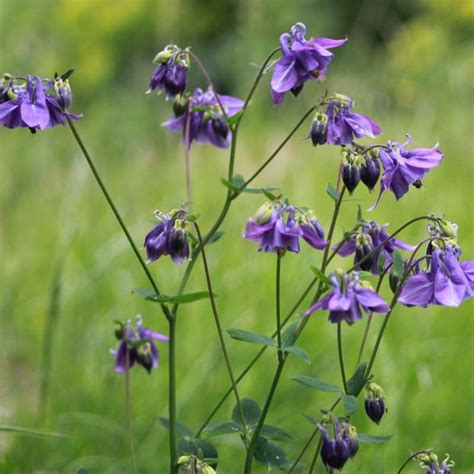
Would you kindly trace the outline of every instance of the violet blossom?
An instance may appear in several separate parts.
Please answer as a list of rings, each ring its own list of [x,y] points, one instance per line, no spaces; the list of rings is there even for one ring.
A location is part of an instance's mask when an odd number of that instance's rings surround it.
[[[387,410],[385,404],[385,397],[383,389],[380,386],[373,382],[370,382],[366,388],[365,398],[364,403],[366,412],[369,417],[374,423],[379,424],[382,418]]]
[[[154,341],[169,342],[169,337],[158,332],[153,331],[143,326],[142,318],[139,314],[134,328],[132,328],[129,321],[125,324],[119,323],[116,331],[116,335],[120,342],[117,350],[110,351],[115,357],[115,368],[116,372],[121,373],[127,372],[135,363],[142,365],[149,373],[153,369],[158,367],[159,359],[159,351]]]
[[[169,130],[175,132],[182,130],[183,141],[186,147],[190,147],[193,141],[204,144],[211,144],[220,148],[226,148],[230,145],[232,134],[226,122],[226,119],[214,93],[210,87],[205,93],[198,87],[191,96],[177,97],[179,107],[174,107],[175,115],[166,121],[163,125]],[[234,97],[225,95],[219,95],[220,100],[228,118],[232,117],[243,108],[244,102]]]
[[[305,39],[306,28],[304,24],[300,22],[291,27],[291,33],[283,33],[280,37],[280,46],[283,57],[276,63],[271,82],[271,92],[274,104],[281,104],[285,94],[290,91],[296,95],[300,92],[307,80],[320,80],[324,78],[329,64],[332,60],[334,55],[329,50],[343,45],[348,39],[337,40],[326,38],[315,38]]]
[[[427,470],[425,474],[451,474],[451,470],[450,468],[455,466],[455,462],[450,458],[449,454],[447,454],[440,465],[438,457],[434,452],[425,452],[418,455],[417,458],[420,462],[420,467]]]
[[[322,309],[330,311],[328,320],[333,323],[339,323],[345,320],[350,325],[362,318],[362,310],[370,315],[372,312],[383,313],[388,313],[389,307],[386,302],[372,289],[368,283],[360,281],[358,273],[355,271],[348,274],[339,269],[330,274],[329,278],[332,288],[327,295],[310,307],[304,314],[306,316],[310,315],[317,310]]]
[[[341,470],[349,458],[353,458],[357,453],[359,446],[357,434],[355,427],[338,419],[334,419],[332,422],[334,429],[334,438],[330,437],[326,426],[321,424],[317,425],[321,433],[322,438],[321,453],[321,458],[325,466],[334,469]]]

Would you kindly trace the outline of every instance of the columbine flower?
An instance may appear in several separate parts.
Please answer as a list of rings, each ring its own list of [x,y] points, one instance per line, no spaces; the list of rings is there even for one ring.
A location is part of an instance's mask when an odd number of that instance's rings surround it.
[[[302,23],[297,23],[291,29],[291,34],[285,33],[280,36],[280,45],[283,57],[276,63],[271,82],[271,92],[274,104],[282,103],[285,93],[290,91],[296,95],[300,92],[307,80],[320,80],[324,78],[329,64],[332,60],[334,55],[327,50],[343,45],[348,39],[336,40],[325,38],[311,38],[307,41],[305,38],[306,26]]]
[[[378,424],[387,410],[386,410],[384,398],[385,398],[383,389],[378,385],[372,382],[366,387],[365,404],[365,410],[367,414],[371,420]]]
[[[460,250],[447,245],[443,248],[438,248],[432,250],[429,267],[429,271],[421,272],[409,277],[402,289],[399,297],[399,301],[407,306],[420,306],[425,307],[429,305],[440,305],[456,307],[460,305],[462,301],[471,297],[474,295],[474,261],[459,262]]]
[[[329,279],[333,287],[326,296],[311,306],[304,314],[307,316],[313,313],[317,310],[322,309],[330,311],[328,320],[334,323],[339,323],[345,320],[348,324],[352,324],[357,320],[362,318],[362,313],[361,309],[370,315],[372,312],[383,313],[387,313],[389,309],[388,305],[378,294],[373,291],[367,283],[359,281],[359,277],[358,272],[346,273],[341,270],[335,270],[337,271],[329,275]]]
[[[183,93],[186,87],[187,81],[187,74],[189,66],[189,55],[181,50],[177,45],[167,45],[164,50],[157,54],[153,61],[158,64],[153,73],[146,93],[148,94],[157,89],[165,92],[167,98],[172,98],[179,94]]]
[[[439,464],[438,456],[435,453],[432,452],[428,453],[423,453],[417,456],[417,458],[420,462],[420,467],[427,470],[427,474],[451,474],[450,468],[454,466],[455,462],[451,460],[449,454],[445,454],[445,458],[441,464]]]
[[[149,373],[154,368],[158,368],[159,356],[159,351],[154,342],[155,341],[169,342],[169,337],[144,327],[141,316],[139,314],[134,328],[131,327],[130,320],[126,323],[117,323],[116,336],[120,342],[117,350],[110,351],[116,357],[115,370],[119,373],[123,373],[127,371],[136,363],[143,366]]]
[[[366,185],[370,192],[372,192],[380,176],[379,152],[374,149],[368,152],[364,157],[364,160],[360,170],[361,181]]]
[[[195,455],[188,454],[181,456],[178,460],[178,465],[181,466],[181,474],[216,474],[216,471],[209,465],[205,462],[201,460]]]
[[[259,208],[254,218],[250,218],[247,223],[244,238],[250,240],[260,243],[259,251],[282,254],[287,250],[293,252],[298,253],[300,249],[299,242],[299,237],[302,237],[308,244],[317,249],[324,249],[328,243],[324,240],[324,232],[319,222],[313,212],[300,209],[277,200],[276,201],[268,202]]]
[[[210,88],[205,92],[198,88],[195,91],[192,96],[186,97],[186,102],[183,106],[183,99],[179,97],[180,110],[175,109],[175,116],[166,121],[163,125],[168,129],[175,132],[182,130],[183,140],[184,144],[189,148],[195,139],[198,143],[211,144],[220,148],[226,148],[230,145],[231,137],[231,132],[227,124],[222,110],[213,92]],[[244,102],[232,96],[220,95],[219,97],[223,107],[225,108],[226,115],[230,118],[242,109]]]
[[[165,214],[159,211],[155,211],[155,216],[158,222],[154,228],[146,235],[144,245],[147,255],[147,263],[153,262],[164,255],[170,255],[173,261],[180,264],[189,257],[190,250],[188,241],[186,212],[182,210],[172,210],[169,214]]]
[[[410,185],[421,187],[421,181],[430,169],[439,165],[444,155],[438,149],[437,143],[433,148],[417,148],[405,151],[405,147],[410,144],[411,140],[409,135],[407,141],[403,144],[389,141],[386,148],[380,150],[380,159],[384,170],[382,176],[380,193],[371,210],[375,208],[379,201],[384,191],[388,189],[393,192],[398,200],[408,192]]]
[[[48,79],[43,80],[38,76],[33,77],[29,76],[26,82],[4,75],[0,104],[0,123],[8,128],[28,128],[33,132],[47,128],[51,128],[57,125],[66,125],[66,117],[77,121],[81,116],[71,114],[60,106],[56,95],[45,94],[52,89],[52,82]],[[70,86],[69,88],[69,104],[71,99]]]
[[[338,470],[342,469],[348,459],[354,457],[358,450],[359,446],[355,427],[346,422],[342,422],[335,418],[332,422],[334,429],[334,438],[330,437],[326,426],[319,424],[317,425],[321,433],[322,438],[321,455],[322,460],[325,466]]]
[[[354,264],[355,264],[370,253],[383,242],[389,238],[389,234],[386,231],[388,224],[381,226],[374,221],[365,221],[361,226],[360,230],[352,233],[350,239],[334,247],[338,249],[337,254],[345,257],[355,253]],[[378,250],[363,262],[355,268],[370,271],[374,274],[379,274],[380,270],[378,266],[380,254],[384,254],[385,267],[392,262],[392,255],[396,247],[405,250],[409,250],[413,251],[416,248],[394,237],[386,243]]]

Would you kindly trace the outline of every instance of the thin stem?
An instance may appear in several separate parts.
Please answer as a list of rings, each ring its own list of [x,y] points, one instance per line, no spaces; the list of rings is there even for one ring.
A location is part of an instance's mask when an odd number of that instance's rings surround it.
[[[295,460],[293,464],[288,472],[290,474],[293,472],[297,465],[300,461],[311,444],[313,440],[316,436],[318,434],[319,430],[317,427],[312,433],[305,444],[303,448]]]
[[[428,448],[416,452],[410,455],[402,465],[398,471],[397,470],[397,474],[401,474],[401,473],[409,463],[411,460],[415,458],[421,454],[429,454],[431,453],[433,449],[432,448]]]
[[[278,354],[278,360],[281,361],[283,355],[282,352],[281,320],[280,299],[280,292],[281,270],[281,260],[282,256],[278,253],[277,256],[276,279],[276,330],[277,334]]]
[[[188,114],[187,119],[186,127],[184,148],[185,166],[185,172],[186,194],[187,207],[191,213],[192,210],[192,194],[191,181],[190,158],[190,148],[189,144],[190,132],[190,126],[191,118],[192,114]]]
[[[282,373],[284,365],[286,358],[282,358],[278,363],[274,378],[268,394],[260,417],[249,444],[247,451],[244,470],[244,474],[250,474],[252,470],[253,455],[255,450],[256,445],[263,425],[267,415]]]
[[[254,180],[271,162],[278,154],[281,150],[296,132],[304,122],[311,113],[322,105],[323,101],[320,101],[317,103],[308,110],[298,122],[288,135],[269,157],[257,170],[239,189],[234,196],[234,198]]]
[[[86,147],[79,135],[74,123],[68,118],[67,119],[68,124],[76,140],[84,155],[95,178],[101,190],[113,213],[128,241],[139,263],[147,277],[153,289],[157,295],[161,294],[148,268],[130,234],[107,189],[98,172]],[[161,306],[162,310],[167,318],[170,318],[171,314],[168,308],[163,303]]]
[[[343,382],[344,392],[347,393],[347,382],[345,372],[343,356],[342,345],[342,334],[341,325],[340,321],[337,325],[337,337],[338,355],[342,381]]]
[[[314,470],[318,457],[321,448],[322,442],[322,437],[320,436],[317,447],[316,448],[308,474],[312,474]]]
[[[211,305],[217,331],[222,350],[231,383],[235,396],[241,419],[242,427],[245,427],[245,419],[237,386],[227,350],[222,328],[214,296],[210,274],[206,254],[204,247],[201,233],[198,224],[194,224],[202,251],[201,251],[207,285],[210,297]],[[246,445],[246,438],[244,435],[244,442]]]
[[[127,369],[125,372],[125,394],[127,417],[127,426],[129,442],[129,446],[130,450],[133,468],[133,473],[137,474],[137,466],[135,453],[132,430],[132,409],[131,405],[130,382],[130,369],[129,362],[130,352],[128,348],[126,350],[126,365]]]
[[[175,362],[176,352],[176,321],[175,317],[171,317],[168,321],[169,325],[169,404],[168,408],[169,414],[169,441],[170,463],[170,474],[177,474],[179,467],[177,463],[178,459],[177,450],[177,440],[176,425],[177,421],[176,408],[176,366]]]

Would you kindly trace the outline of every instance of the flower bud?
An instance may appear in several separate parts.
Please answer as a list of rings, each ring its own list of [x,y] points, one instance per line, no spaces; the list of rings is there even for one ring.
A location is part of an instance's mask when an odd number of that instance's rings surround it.
[[[355,253],[355,261],[356,263],[360,261],[366,257],[369,253],[373,251],[373,245],[372,238],[367,234],[358,234],[355,239],[356,252]],[[365,271],[370,271],[372,267],[372,258],[367,258],[357,265],[359,268]]]
[[[177,94],[173,102],[173,111],[176,117],[180,117],[181,116],[185,113],[188,106],[189,98],[189,96]]]
[[[384,393],[382,388],[378,385],[372,382],[366,387],[365,406],[365,410],[370,419],[378,425],[386,411],[384,399]]]
[[[260,206],[256,213],[254,217],[254,220],[257,224],[262,225],[268,222],[271,218],[273,214],[275,207],[274,203],[270,201],[269,201]]]
[[[58,103],[63,111],[67,111],[70,107],[72,103],[72,91],[68,79],[63,80],[61,77],[57,77],[54,82],[54,88],[57,100]]]
[[[314,117],[313,120],[310,135],[312,142],[314,146],[321,145],[325,144],[326,142],[327,131],[328,117],[325,113],[317,112]]]
[[[125,334],[125,329],[124,324],[120,322],[116,322],[115,324],[114,333],[117,340],[121,340],[124,338]]]
[[[153,366],[154,361],[153,359],[153,355],[151,351],[151,346],[149,342],[139,345],[136,352],[137,356],[137,362],[141,365],[150,373]]]
[[[392,272],[390,272],[389,279],[389,284],[390,288],[393,293],[396,293],[401,280],[399,276]]]
[[[357,165],[351,164],[344,164],[342,171],[342,177],[344,184],[348,190],[351,195],[359,183],[361,178],[360,173],[360,169]]]
[[[365,161],[361,167],[360,173],[362,182],[366,185],[369,190],[372,191],[376,184],[379,178],[381,169],[380,168],[380,164],[375,149],[372,153],[372,150],[367,157],[366,155]]]
[[[229,130],[228,126],[226,122],[220,118],[213,118],[211,122],[212,124],[213,129],[216,133],[218,135],[222,138],[225,139],[227,138],[229,131]]]

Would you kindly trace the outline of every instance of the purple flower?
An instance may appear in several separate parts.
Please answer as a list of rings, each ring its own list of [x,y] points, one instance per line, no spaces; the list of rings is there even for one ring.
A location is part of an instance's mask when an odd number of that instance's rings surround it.
[[[177,114],[172,117],[163,124],[166,128],[174,132],[182,130],[183,140],[184,144],[189,148],[194,140],[203,144],[211,144],[220,148],[226,148],[230,145],[231,137],[231,132],[227,124],[222,110],[213,92],[210,88],[205,92],[198,88],[193,94],[187,98],[187,102],[184,108]],[[231,96],[220,95],[219,97],[222,104],[225,109],[226,115],[230,118],[241,110],[244,104],[241,100]],[[180,108],[182,108],[182,99],[179,99]]]
[[[351,143],[355,138],[359,138],[366,136],[373,138],[381,133],[380,126],[373,120],[367,116],[350,111],[354,104],[350,98],[341,94],[335,94],[333,99],[329,103],[326,112],[328,118],[326,140],[328,144],[339,145],[343,146]]]
[[[39,76],[33,77],[29,76],[25,84],[19,84],[18,80],[8,77],[4,81],[7,87],[2,87],[0,106],[0,123],[8,128],[28,128],[33,132],[47,128],[51,128],[57,125],[66,125],[66,117],[76,121],[81,117],[69,113],[59,105],[58,96],[45,94],[52,89],[52,82],[46,78],[43,82]],[[70,103],[72,97],[69,86],[68,98]],[[63,88],[61,92],[63,95],[62,101],[66,100],[65,95],[65,91]],[[44,81],[47,85],[42,85]]]
[[[189,258],[190,253],[187,233],[187,226],[186,213],[182,210],[174,210],[167,214],[162,213],[159,211],[155,211],[155,216],[159,222],[156,225],[145,237],[144,245],[147,255],[147,263],[153,262],[164,255],[168,255],[172,257],[173,262],[181,264],[185,259]]]
[[[331,274],[329,278],[333,287],[326,296],[314,304],[304,313],[306,316],[311,314],[317,310],[322,309],[330,311],[328,320],[334,323],[339,323],[345,320],[348,324],[352,324],[357,320],[362,318],[362,313],[361,309],[370,315],[372,312],[383,313],[387,313],[389,308],[386,302],[376,293],[371,288],[360,282],[358,272],[354,272],[347,274],[339,270]]]
[[[349,458],[353,458],[357,452],[359,446],[355,427],[345,422],[336,419],[332,421],[334,428],[334,438],[331,438],[325,425],[318,424],[318,427],[321,432],[322,440],[321,453],[321,457],[324,464],[326,467],[341,470]]]
[[[446,454],[444,459],[440,465],[439,463],[438,456],[432,452],[425,452],[417,456],[417,458],[420,462],[420,467],[427,470],[427,474],[451,474],[451,467],[455,466],[455,462],[450,458],[449,454]]]
[[[172,98],[179,94],[183,93],[187,84],[187,76],[189,65],[189,55],[185,52],[175,45],[167,45],[164,50],[157,54],[153,62],[159,62],[152,75],[147,93],[148,94],[157,89],[165,92],[167,98]]]
[[[407,141],[403,144],[395,142],[388,142],[387,147],[380,150],[380,157],[384,171],[382,176],[380,193],[371,210],[375,209],[384,191],[388,189],[393,192],[398,200],[408,192],[410,185],[421,186],[421,181],[430,169],[439,165],[444,155],[438,149],[438,144],[431,148],[417,148],[409,150],[404,149],[411,141],[409,135]]]
[[[291,29],[291,34],[285,33],[280,36],[280,45],[283,57],[276,63],[271,82],[271,92],[274,104],[280,104],[284,97],[285,93],[290,91],[296,95],[299,93],[307,80],[320,80],[324,78],[329,64],[332,60],[334,55],[327,50],[329,49],[342,46],[348,39],[336,40],[325,38],[311,38],[307,41],[305,38],[306,26],[302,23],[297,23]]]
[[[379,425],[381,419],[386,412],[384,391],[380,386],[372,382],[366,387],[365,404],[365,410],[370,419]]]
[[[110,351],[116,357],[115,368],[116,372],[123,373],[127,371],[136,363],[143,366],[149,373],[153,369],[158,367],[159,357],[159,351],[154,342],[155,341],[169,342],[169,337],[144,327],[141,316],[137,316],[137,321],[134,329],[130,325],[130,320],[127,324],[119,323],[116,331],[116,335],[120,342],[117,350]]]
[[[269,202],[261,206],[254,218],[250,218],[247,223],[244,238],[250,240],[260,243],[259,250],[272,253],[283,253],[287,250],[293,252],[298,253],[300,249],[299,242],[299,237],[302,237],[308,244],[317,249],[324,249],[328,243],[324,240],[324,232],[319,222],[312,211],[304,211],[282,202],[276,201]]]
[[[383,242],[389,238],[389,234],[386,231],[388,224],[381,226],[374,221],[365,221],[361,226],[359,230],[351,234],[350,240],[337,244],[334,248],[338,248],[337,254],[345,257],[355,253],[354,260],[355,264],[370,253]],[[384,265],[385,267],[392,262],[392,255],[396,247],[405,250],[409,250],[413,251],[416,248],[398,239],[394,238],[387,242],[378,250],[358,266],[357,264],[355,269],[369,271],[376,275],[380,273],[378,265],[380,254],[384,253]]]
[[[406,306],[420,306],[425,307],[429,305],[441,305],[453,307],[459,306],[463,300],[470,298],[474,295],[474,261],[459,262],[459,250],[447,245],[444,249],[440,248],[433,250],[431,254],[429,271],[421,272],[417,274],[410,276],[403,287],[398,300]]]

